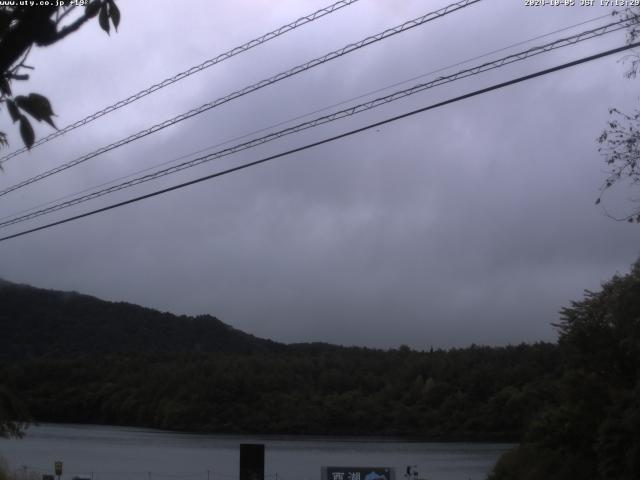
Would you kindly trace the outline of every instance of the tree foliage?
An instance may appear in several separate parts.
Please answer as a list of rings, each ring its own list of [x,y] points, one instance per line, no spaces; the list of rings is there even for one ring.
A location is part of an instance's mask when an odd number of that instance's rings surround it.
[[[134,425],[169,429],[238,433],[405,435],[437,440],[510,440],[523,442],[499,461],[492,474],[492,480],[554,480],[558,479],[627,480],[640,478],[640,260],[627,275],[616,275],[596,292],[586,291],[583,299],[561,309],[558,344],[481,347],[417,352],[405,347],[385,351],[318,344],[285,345],[262,340],[234,330],[212,317],[179,317],[128,304],[106,302],[80,294],[46,291],[0,281],[0,340],[10,339],[0,346],[0,377],[8,391],[16,392],[37,421]]]
[[[0,7],[0,105],[4,105],[12,121],[17,124],[22,141],[29,148],[34,144],[36,136],[31,121],[45,122],[55,128],[53,108],[46,97],[38,93],[30,93],[26,95],[13,95],[13,81],[27,81],[29,77],[28,71],[34,68],[26,64],[27,57],[34,46],[43,47],[52,45],[76,31],[89,20],[98,14],[100,26],[108,33],[110,29],[109,20],[117,30],[120,19],[120,14],[114,0],[89,0],[83,9],[70,2],[62,6],[56,6],[56,2],[46,2],[48,5],[28,5],[29,2],[4,2]],[[20,401],[4,386],[0,384],[0,436],[19,436],[28,416]],[[6,132],[0,131],[0,148],[8,145]]]
[[[636,109],[630,112],[615,108],[610,108],[608,124],[598,139],[600,145],[599,151],[604,158],[607,165],[607,175],[595,204],[600,204],[604,194],[611,188],[623,182],[627,182],[637,188],[640,182],[640,110]],[[627,39],[628,44],[635,43],[640,37],[640,8],[630,8],[620,14],[628,24]],[[640,55],[633,53],[626,56],[629,66],[625,76],[630,79],[635,79],[640,65]],[[626,215],[615,219],[640,223],[640,208],[634,208]]]
[[[0,456],[0,480],[9,480],[10,478],[10,474],[8,465],[4,457]]]
[[[276,350],[285,346],[274,342],[258,338],[232,328],[209,314],[192,317],[175,315],[121,302],[110,302],[71,292],[59,292],[2,282],[0,289],[0,360],[9,360],[33,357],[67,358],[90,354],[100,355],[127,354],[160,354],[198,352],[255,352]]]
[[[0,102],[4,104],[13,122],[18,124],[19,131],[24,144],[30,148],[35,141],[35,133],[30,120],[44,121],[54,128],[54,112],[48,99],[43,95],[36,93],[14,96],[12,87],[13,81],[25,81],[29,79],[28,71],[34,68],[25,63],[33,46],[43,47],[55,44],[77,30],[88,21],[97,15],[100,27],[109,34],[111,24],[117,29],[120,22],[120,12],[114,0],[90,0],[82,8],[71,2],[57,7],[54,2],[45,2],[50,5],[25,5],[29,2],[15,2],[15,5],[0,5]],[[5,132],[0,132],[0,146],[7,145],[7,136]]]
[[[563,361],[563,374],[554,386],[556,398],[539,411],[528,425],[522,445],[501,459],[490,479],[495,480],[590,478],[596,480],[628,480],[640,478],[640,260],[626,276],[617,275],[602,286],[599,292],[586,291],[584,298],[561,311],[561,318],[557,326],[560,333],[559,345]]]
[[[23,402],[18,399],[13,393],[4,386],[0,384],[0,438],[7,438],[14,437],[18,438],[22,436],[24,428],[28,425],[29,415]]]
[[[292,346],[280,351],[245,353],[208,353],[192,354],[87,356],[64,359],[34,358],[11,362],[0,367],[0,373],[24,400],[37,421],[131,425],[179,430],[234,433],[320,434],[343,435],[403,435],[445,440],[519,440],[530,417],[544,406],[556,374],[557,348],[549,344],[504,347],[475,347],[457,350],[425,352],[355,348]]]
[[[23,400],[36,421],[118,424],[174,429],[224,432],[407,435],[441,439],[519,439],[532,416],[549,402],[553,386],[560,374],[558,347],[550,344],[485,347],[417,352],[406,347],[390,350],[339,347],[325,344],[283,344],[261,339],[233,329],[211,316],[188,317],[172,315],[129,304],[109,302],[74,293],[49,291],[0,281],[0,379]]]

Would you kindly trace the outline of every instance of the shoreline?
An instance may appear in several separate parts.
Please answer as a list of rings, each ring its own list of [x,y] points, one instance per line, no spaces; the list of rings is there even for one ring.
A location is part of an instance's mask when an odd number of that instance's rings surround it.
[[[291,440],[304,442],[308,441],[368,443],[425,443],[456,444],[466,443],[496,445],[511,445],[515,446],[519,444],[519,440],[496,436],[492,438],[485,436],[478,438],[459,436],[430,436],[376,435],[341,434],[315,434],[240,432],[226,432],[162,429],[144,426],[84,423],[52,422],[32,422],[24,431],[26,438],[31,427],[54,427],[81,429],[99,429],[117,431],[134,431],[163,435],[182,435],[194,437],[215,437],[221,439],[243,438],[250,437],[274,441],[284,441]]]

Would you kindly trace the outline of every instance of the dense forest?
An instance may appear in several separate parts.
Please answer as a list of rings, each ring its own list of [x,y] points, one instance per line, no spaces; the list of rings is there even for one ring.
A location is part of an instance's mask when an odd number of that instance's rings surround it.
[[[417,353],[404,348],[387,352],[353,348],[323,350],[300,347],[287,352],[236,354],[223,353],[156,356],[146,355],[80,358],[64,360],[28,360],[3,365],[0,374],[27,405],[34,418],[41,421],[117,424],[200,431],[318,434],[407,435],[435,438],[458,439],[518,439],[528,418],[550,398],[554,380],[559,374],[556,348],[550,344],[503,348],[473,348],[444,352]]]
[[[287,345],[260,339],[239,331],[210,316],[193,317],[177,316],[129,304],[108,302],[76,293],[57,292],[4,282],[0,288],[0,375],[7,389],[23,400],[32,417],[38,421],[119,424],[197,431],[327,434],[405,435],[449,439],[519,439],[529,416],[548,402],[550,387],[560,374],[558,348],[550,344],[523,345],[503,348],[473,347],[458,350],[417,352],[405,347],[388,351],[317,344]]]
[[[614,276],[599,292],[586,292],[585,298],[562,310],[558,327],[560,335],[558,344],[562,358],[562,374],[553,387],[553,400],[543,407],[529,420],[520,447],[502,457],[495,468],[491,480],[527,479],[534,480],[598,479],[603,480],[636,480],[640,478],[640,260],[626,276]]]
[[[4,282],[0,286],[0,375],[7,389],[22,400],[36,421],[119,424],[197,431],[328,434],[404,435],[443,439],[518,439],[532,414],[552,399],[552,386],[561,373],[558,347],[549,343],[495,348],[473,346],[465,349],[417,352],[405,347],[389,351],[321,344],[286,345],[257,338],[239,331],[210,316],[192,317],[178,316],[124,303],[108,302],[81,294],[46,290]]]
[[[471,347],[462,349],[417,351],[406,348],[383,350],[315,344],[286,345],[257,338],[233,329],[214,318],[176,316],[128,304],[108,302],[73,293],[53,292],[3,282],[0,286],[0,380],[0,392],[8,392],[35,421],[117,424],[197,431],[305,434],[391,435],[443,440],[513,440],[521,444],[498,461],[491,479],[640,479],[640,263],[636,263],[629,274],[615,277],[598,292],[590,292],[560,312],[557,344],[543,343],[503,347]]]
[[[284,345],[258,338],[235,329],[208,314],[195,317],[178,316],[122,302],[110,302],[72,292],[63,292],[41,289],[0,280],[0,361],[30,358],[71,358],[75,356],[88,354],[97,355],[139,353],[231,352],[266,351],[275,350]]]

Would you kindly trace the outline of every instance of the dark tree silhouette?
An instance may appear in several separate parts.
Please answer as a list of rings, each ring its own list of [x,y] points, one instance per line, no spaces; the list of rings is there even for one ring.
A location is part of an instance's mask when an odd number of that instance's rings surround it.
[[[28,71],[34,68],[25,63],[32,47],[45,47],[54,44],[75,32],[91,19],[97,16],[101,28],[109,33],[111,24],[117,29],[120,22],[120,12],[114,0],[88,0],[83,8],[69,2],[62,6],[55,6],[55,1],[45,6],[25,6],[21,5],[7,6],[0,6],[0,103],[4,103],[13,122],[18,124],[21,137],[26,146],[30,148],[35,140],[35,135],[30,119],[46,122],[55,128],[53,120],[54,113],[48,98],[36,92],[25,95],[13,96],[11,84],[15,81],[25,81],[29,79]],[[0,132],[0,146],[7,146],[7,136],[5,132]]]
[[[27,6],[17,2],[14,6],[4,5],[0,6],[0,104],[4,104],[13,122],[18,124],[21,137],[25,145],[30,148],[35,140],[35,134],[30,119],[46,122],[55,128],[53,120],[54,113],[48,98],[38,93],[14,96],[11,85],[16,81],[27,81],[29,77],[28,71],[34,68],[25,63],[32,47],[44,47],[55,44],[75,32],[92,18],[98,16],[100,27],[109,34],[111,24],[117,29],[120,22],[120,11],[113,0],[91,0],[86,2],[83,8],[69,2],[63,6],[56,6],[54,1],[49,5]],[[20,436],[28,416],[27,412],[22,403],[6,386],[0,384],[0,437],[13,436]],[[0,147],[8,145],[6,132],[0,131]]]
[[[563,374],[553,385],[553,397],[547,406],[539,410],[529,423],[521,445],[503,457],[495,468],[490,480],[559,480],[587,478],[597,480],[635,480],[640,478],[640,261],[637,261],[627,275],[616,275],[597,292],[586,291],[583,299],[562,310],[560,322],[556,326],[560,330],[559,346],[563,361]]]
[[[13,393],[0,384],[0,438],[21,437],[23,430],[28,423],[30,417],[23,402],[18,399]]]

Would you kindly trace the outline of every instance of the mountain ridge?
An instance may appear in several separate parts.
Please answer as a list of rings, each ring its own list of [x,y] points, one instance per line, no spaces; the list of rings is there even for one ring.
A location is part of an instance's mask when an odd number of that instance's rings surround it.
[[[114,302],[73,291],[62,291],[40,288],[0,279],[0,360],[11,360],[44,357],[66,358],[94,354],[158,354],[227,352],[236,353],[267,352],[286,348],[285,344],[257,337],[237,329],[210,315],[177,315],[126,302]]]

